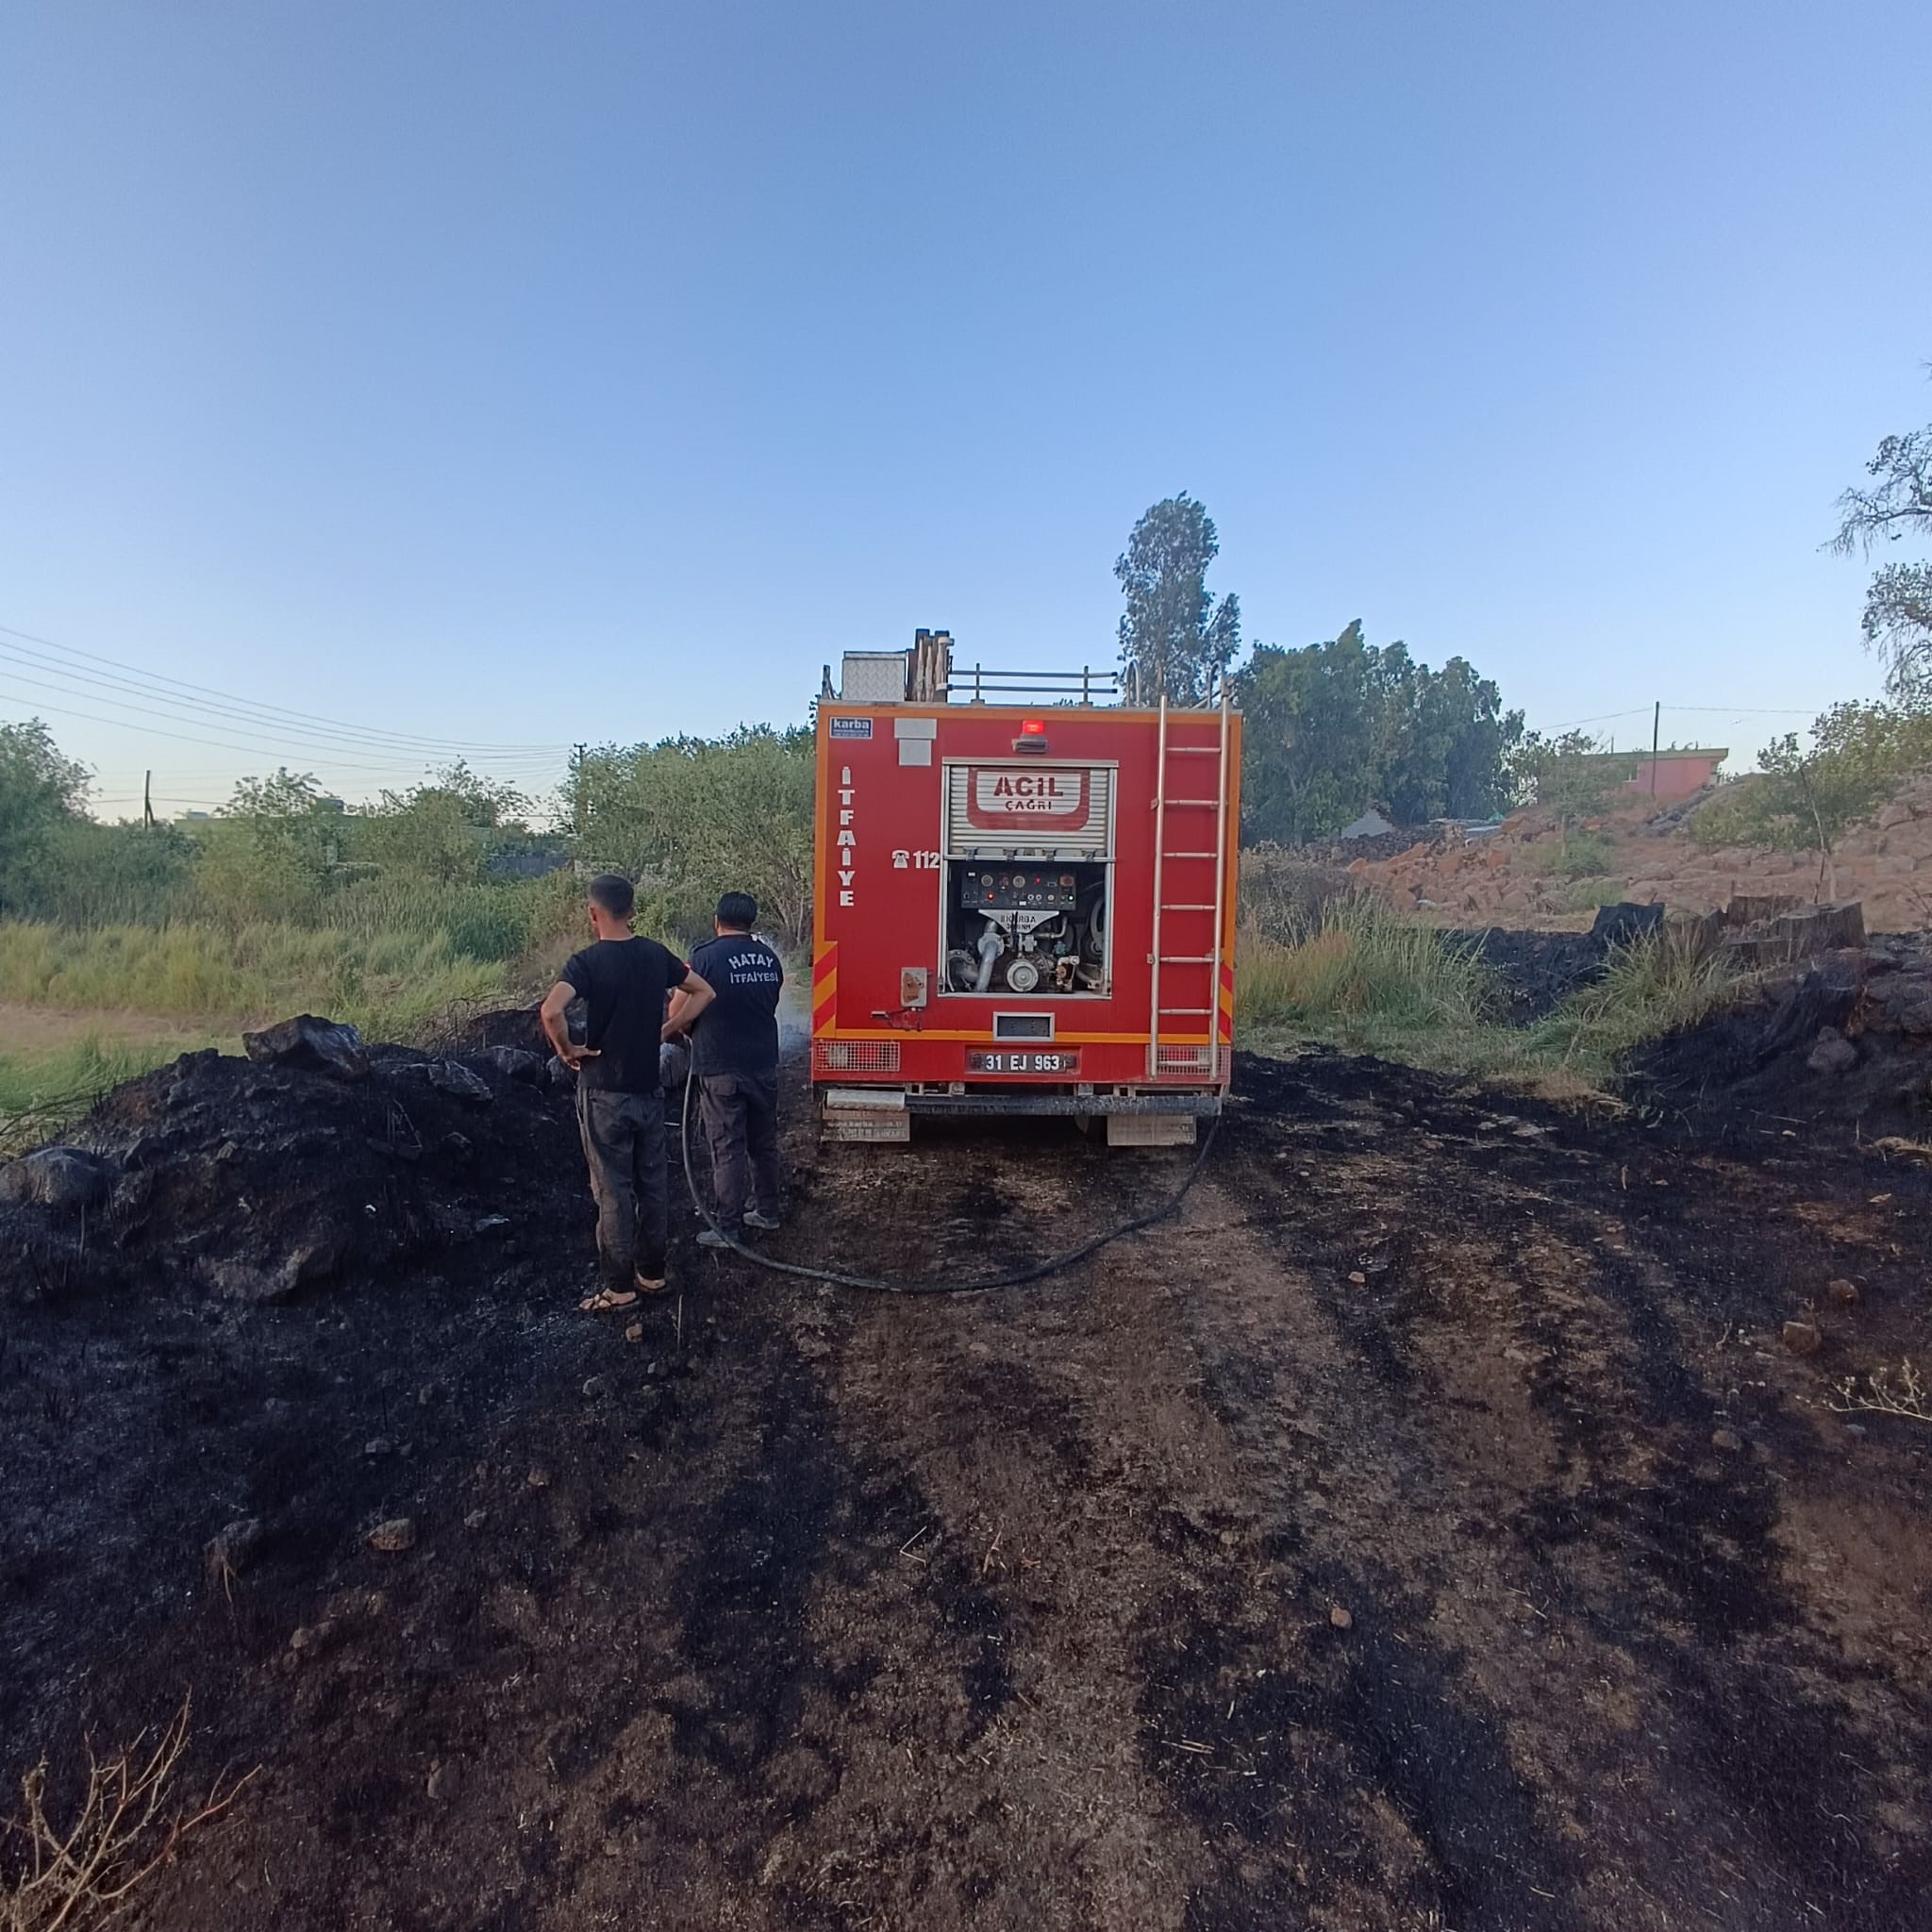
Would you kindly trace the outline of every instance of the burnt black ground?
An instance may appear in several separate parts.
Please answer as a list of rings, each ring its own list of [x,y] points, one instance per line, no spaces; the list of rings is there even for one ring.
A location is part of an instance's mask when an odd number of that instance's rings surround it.
[[[1236,1105],[1183,1215],[1049,1282],[1003,1295],[908,1302],[808,1288],[677,1247],[683,1307],[652,1310],[640,1342],[575,1313],[589,1229],[564,1104],[519,1087],[464,1119],[425,1096],[410,1123],[426,1146],[460,1130],[472,1152],[444,1170],[368,1144],[325,1187],[273,1146],[293,1114],[360,1126],[371,1093],[234,1093],[235,1168],[313,1210],[383,1176],[392,1241],[283,1307],[210,1300],[193,1268],[113,1239],[3,1304],[0,1626],[7,1767],[130,1731],[194,1695],[197,1772],[261,1765],[245,1799],[153,1882],[135,1922],[156,1928],[1008,1927],[1387,1928],[1915,1927],[1932,1886],[1932,1427],[1867,1417],[1858,1436],[1823,1404],[1838,1375],[1927,1348],[1926,1173],[1797,1132],[1740,1143],[1559,1113],[1357,1058],[1240,1061]],[[1141,1207],[1178,1177],[1187,1157],[1110,1152],[1056,1124],[937,1130],[908,1149],[812,1149],[793,1091],[794,1212],[774,1251],[900,1272],[977,1274]],[[226,1588],[202,1576],[201,1542],[242,1512],[268,1526],[260,1557]],[[242,1187],[196,1193],[211,1247],[251,1241]],[[1781,1322],[1819,1302],[1826,1344],[1805,1362],[1776,1345]],[[414,1550],[379,1556],[359,1531],[401,1512],[420,1525]],[[1860,1285],[1857,1307],[1822,1302],[1834,1276]]]

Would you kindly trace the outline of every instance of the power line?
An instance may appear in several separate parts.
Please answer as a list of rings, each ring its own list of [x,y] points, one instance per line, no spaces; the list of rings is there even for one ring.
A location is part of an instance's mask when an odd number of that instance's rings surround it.
[[[233,718],[242,724],[321,738],[347,738],[358,744],[448,754],[469,752],[478,755],[560,754],[566,746],[544,742],[498,743],[446,739],[360,724],[265,703],[150,671],[2,625],[0,634],[22,641],[0,645],[0,654],[30,666],[109,689],[126,690],[153,700]],[[103,667],[121,675],[106,678],[71,663],[70,658]]]
[[[379,741],[401,748],[487,753],[559,752],[561,744],[526,742],[502,743],[451,740],[359,724],[265,703],[150,671],[0,625],[0,634],[43,647],[42,651],[22,651],[19,645],[0,646],[0,650],[60,674],[116,688],[142,691],[189,707],[248,715],[242,722],[274,724],[278,730],[292,725],[308,731],[344,734],[358,741]],[[125,675],[105,680],[58,660],[76,658]],[[56,653],[55,660],[46,659],[44,652]]]
[[[1764,708],[1722,706],[1674,705],[1667,702],[1662,705],[1663,712],[1720,715],[1737,718],[1751,716],[1817,717],[1825,707],[1790,708]],[[1617,721],[1627,717],[1641,716],[1652,709],[1652,706],[1644,705],[1624,710],[1569,721],[1548,727],[1557,730],[1574,728],[1584,724]]]
[[[1631,716],[1640,715],[1644,710],[1650,709],[1649,705],[1617,712],[1599,714],[1564,722],[1548,728],[1558,730],[1574,728],[1584,724],[1604,722],[1609,722]]]
[[[287,749],[243,744],[169,730],[154,725],[55,705],[46,705],[0,689],[0,696],[33,713],[47,711],[164,738],[242,754],[250,758],[277,757],[287,763]],[[405,771],[426,772],[433,761],[427,756],[413,761],[399,756],[381,763],[361,763],[336,758],[322,759],[295,758],[296,763],[313,762],[325,770],[384,774],[396,777]],[[549,768],[561,772],[564,760],[558,758]]]
[[[152,700],[141,702],[106,693],[71,690],[65,683],[34,677],[0,658],[0,676],[64,697],[76,696],[131,713],[139,723],[111,718],[95,720],[146,732],[153,718],[235,733],[234,738],[193,740],[216,747],[278,757],[340,758],[345,754],[382,760],[397,768],[421,768],[450,761],[451,755],[404,745],[392,748],[381,741],[333,741],[251,721],[231,725],[220,716],[208,723],[193,710],[183,712]],[[520,753],[503,758],[475,754],[476,761],[498,769],[558,768],[564,761],[561,753]],[[42,700],[13,693],[15,702],[42,707]]]
[[[448,757],[421,750],[390,750],[382,744],[314,742],[294,732],[275,735],[265,743],[260,741],[274,727],[244,725],[233,727],[238,733],[247,731],[256,742],[196,738],[188,741],[279,759],[340,761],[343,753],[385,760],[385,764],[356,767],[343,764],[342,769],[426,769]],[[185,716],[151,704],[143,706],[127,699],[70,691],[65,685],[29,676],[0,660],[0,674],[14,681],[65,696],[79,695],[134,714],[139,723],[85,712],[69,713],[146,733],[154,728],[147,720],[158,715],[175,723],[200,724],[202,719],[191,712]],[[507,760],[477,758],[500,771],[559,769],[563,762],[560,755],[520,754]],[[14,702],[52,710],[62,708],[8,691]],[[226,728],[219,718],[210,728]]]

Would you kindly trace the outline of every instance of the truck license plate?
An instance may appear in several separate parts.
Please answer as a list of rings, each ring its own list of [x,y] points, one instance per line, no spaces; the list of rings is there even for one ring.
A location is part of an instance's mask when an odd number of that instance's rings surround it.
[[[1080,1057],[1078,1051],[1027,1050],[968,1050],[968,1073],[1001,1076],[1021,1075],[1044,1075],[1074,1079],[1078,1076]]]

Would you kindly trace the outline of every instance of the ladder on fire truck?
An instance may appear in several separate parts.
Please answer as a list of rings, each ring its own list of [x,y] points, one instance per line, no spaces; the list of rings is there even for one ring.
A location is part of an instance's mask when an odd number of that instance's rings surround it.
[[[1170,711],[1164,693],[1159,702],[1156,794],[1151,967],[1151,1020],[1146,1070],[1147,1080],[1192,1075],[1218,1082],[1221,1068],[1219,1014],[1221,1001],[1229,786],[1229,695],[1224,681],[1213,743],[1170,742]],[[1168,915],[1211,914],[1209,950],[1203,954],[1165,952]],[[1187,985],[1205,969],[1206,1005],[1163,1005],[1165,968],[1183,969]],[[1162,1041],[1162,1022],[1168,1020],[1199,1022],[1202,1038]],[[1169,850],[1169,812],[1180,812],[1179,834],[1187,842],[1182,849]],[[1170,863],[1181,868],[1180,899],[1167,900]],[[1212,867],[1212,899],[1203,896],[1202,864]],[[1170,759],[1185,758],[1191,762],[1178,773],[1171,769]],[[1199,766],[1204,758],[1214,760],[1211,779]],[[1206,814],[1212,814],[1212,837],[1205,837]],[[1174,778],[1181,779],[1181,791],[1171,796]],[[1195,1029],[1190,1024],[1178,1030],[1190,1037]]]

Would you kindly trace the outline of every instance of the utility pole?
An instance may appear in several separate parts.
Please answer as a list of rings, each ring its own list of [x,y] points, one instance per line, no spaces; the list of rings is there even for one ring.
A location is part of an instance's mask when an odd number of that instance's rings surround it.
[[[584,764],[587,749],[586,743],[578,742],[574,746],[572,764],[573,808],[573,832],[577,850],[575,856],[577,869],[581,871],[583,853],[585,791],[584,784]]]
[[[1653,747],[1651,769],[1651,791],[1654,799],[1657,793],[1657,765],[1660,727],[1660,701],[1657,701],[1654,710]]]
[[[143,797],[143,823],[145,827],[152,828],[155,824],[151,791],[152,772],[150,768],[144,774]]]

